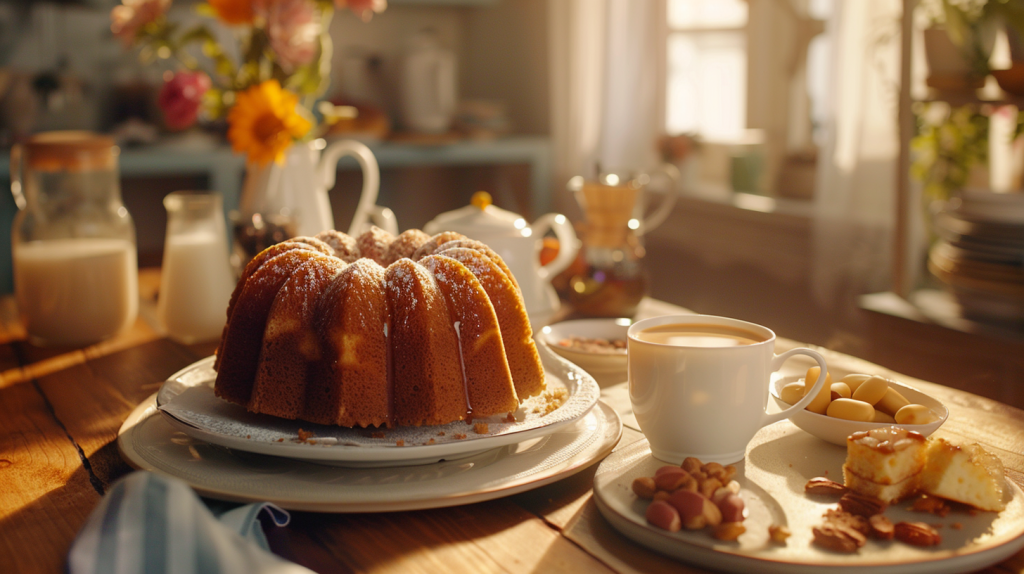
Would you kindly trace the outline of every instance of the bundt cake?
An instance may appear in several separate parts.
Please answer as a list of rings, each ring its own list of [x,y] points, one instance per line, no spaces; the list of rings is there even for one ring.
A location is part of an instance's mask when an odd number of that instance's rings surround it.
[[[419,230],[409,230],[395,237],[376,227],[355,238],[333,230],[276,244],[257,255],[246,267],[229,303],[226,323],[215,361],[215,395],[258,413],[341,426],[434,425],[513,412],[522,401],[545,390],[544,375],[517,283],[499,256],[483,244],[449,231],[432,237]]]

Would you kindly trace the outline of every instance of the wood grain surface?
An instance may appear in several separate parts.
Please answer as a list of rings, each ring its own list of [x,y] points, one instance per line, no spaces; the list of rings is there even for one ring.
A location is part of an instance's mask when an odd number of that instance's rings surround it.
[[[186,346],[164,338],[148,323],[145,312],[132,329],[102,344],[83,349],[45,349],[29,345],[8,299],[0,302],[0,573],[63,573],[69,547],[88,516],[114,481],[132,470],[118,455],[115,436],[125,417],[172,373],[213,352],[216,343]],[[594,466],[559,482],[502,499],[445,509],[374,514],[323,514],[295,512],[291,526],[271,532],[271,544],[277,553],[319,572],[427,573],[444,572],[586,572],[693,572],[698,570],[636,545],[613,530],[597,511],[591,492]],[[821,349],[829,363],[846,369],[893,376],[936,397],[950,408],[950,418],[939,432],[952,439],[982,443],[1004,460],[1009,478],[1024,487],[1024,411],[967,393],[902,376],[855,358]],[[644,317],[684,311],[679,308],[648,300],[640,311]],[[990,571],[1024,573],[1024,555],[1018,554]],[[636,429],[625,428],[618,449],[643,437]],[[153,277],[144,275],[144,302],[152,303]],[[794,341],[779,340],[779,350],[797,345]]]

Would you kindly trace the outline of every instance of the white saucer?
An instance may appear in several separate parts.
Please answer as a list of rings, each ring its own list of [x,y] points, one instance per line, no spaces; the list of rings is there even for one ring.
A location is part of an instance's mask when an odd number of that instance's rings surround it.
[[[979,512],[972,516],[957,510],[944,517],[908,511],[909,501],[889,508],[885,513],[893,522],[918,521],[944,525],[939,530],[943,540],[937,547],[919,548],[902,543],[871,540],[855,554],[831,553],[811,544],[813,526],[819,524],[826,509],[838,506],[835,498],[804,495],[804,486],[811,477],[824,476],[841,481],[845,449],[820,441],[784,421],[761,430],[748,447],[745,460],[737,465],[737,477],[748,513],[743,525],[748,529],[735,543],[714,540],[708,530],[670,532],[649,525],[644,517],[648,501],[638,499],[631,490],[632,481],[639,476],[652,476],[664,463],[652,457],[646,439],[620,449],[603,460],[594,479],[595,500],[600,511],[614,528],[638,543],[678,559],[712,569],[742,573],[816,573],[825,571],[868,572],[875,574],[939,574],[972,571],[1000,562],[1024,548],[1024,492],[1007,479],[1007,508],[1001,513]],[[785,526],[793,533],[784,546],[769,542],[768,527],[774,523]]]
[[[342,428],[251,413],[243,407],[217,398],[213,392],[213,356],[194,363],[171,376],[157,393],[157,407],[174,428],[198,440],[249,452],[351,467],[396,466],[433,463],[465,457],[501,446],[518,443],[550,433],[583,417],[597,402],[600,390],[593,378],[583,370],[545,350],[541,351],[548,391],[565,389],[568,397],[561,406],[547,414],[544,408],[548,403],[543,396],[527,399],[515,414],[516,422],[508,422],[503,415],[473,420],[488,425],[485,434],[476,434],[474,426],[461,421],[445,425],[383,429]],[[305,433],[313,433],[310,440],[299,440],[300,429]]]
[[[600,402],[583,417],[545,436],[497,448],[459,460],[416,466],[380,468],[343,468],[235,450],[202,442],[172,428],[167,417],[159,416],[154,394],[135,409],[119,430],[118,447],[122,456],[131,466],[182,479],[203,496],[232,501],[249,502],[269,501],[287,509],[320,512],[385,512],[454,506],[498,498],[529,490],[570,476],[606,456],[617,443],[622,433],[621,421],[611,408]]]

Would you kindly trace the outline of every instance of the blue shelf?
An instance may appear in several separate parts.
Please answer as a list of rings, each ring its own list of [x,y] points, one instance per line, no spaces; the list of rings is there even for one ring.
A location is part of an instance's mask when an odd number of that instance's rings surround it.
[[[521,136],[484,141],[463,141],[447,144],[424,144],[381,142],[368,144],[382,169],[424,166],[463,166],[525,164],[530,165],[530,201],[533,214],[545,213],[551,210],[551,168],[549,139],[538,136]],[[171,176],[178,175],[207,175],[211,188],[222,193],[226,212],[237,208],[244,175],[245,159],[234,154],[227,145],[193,149],[155,145],[141,148],[130,148],[122,151],[119,161],[122,178]],[[11,224],[17,209],[9,192],[0,194],[0,293],[13,291],[10,239]],[[0,157],[0,181],[9,179],[9,157]],[[359,166],[353,158],[346,157],[337,165],[340,170],[356,170]]]

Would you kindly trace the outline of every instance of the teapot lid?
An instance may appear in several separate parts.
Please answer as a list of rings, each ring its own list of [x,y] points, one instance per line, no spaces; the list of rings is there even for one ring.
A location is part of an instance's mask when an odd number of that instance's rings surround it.
[[[472,237],[476,234],[499,234],[525,236],[530,235],[529,226],[526,221],[521,215],[493,206],[490,194],[484,191],[477,191],[472,197],[470,205],[451,211],[443,213],[427,224],[424,228],[429,233],[436,233],[442,231],[454,231]]]

